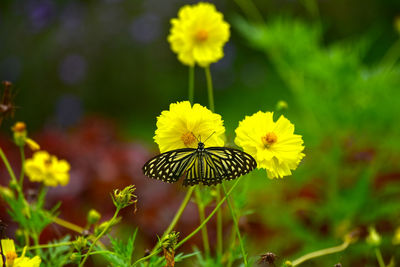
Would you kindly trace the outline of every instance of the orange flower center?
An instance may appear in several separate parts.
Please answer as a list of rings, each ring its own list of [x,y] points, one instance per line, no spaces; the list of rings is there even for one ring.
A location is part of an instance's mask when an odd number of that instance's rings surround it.
[[[192,132],[188,132],[186,133],[181,136],[181,140],[183,141],[184,145],[188,147],[192,145],[196,142],[196,139]]]
[[[206,41],[208,38],[208,32],[205,30],[202,29],[198,31],[195,36],[197,41],[202,42]]]
[[[276,134],[272,132],[270,132],[265,135],[266,136],[261,137],[262,142],[266,148],[268,148],[273,144],[277,142],[277,138],[278,139]]]
[[[14,262],[14,260],[18,257],[15,251],[10,251],[6,253],[5,258],[6,256],[6,261],[8,265],[9,266],[13,266]]]

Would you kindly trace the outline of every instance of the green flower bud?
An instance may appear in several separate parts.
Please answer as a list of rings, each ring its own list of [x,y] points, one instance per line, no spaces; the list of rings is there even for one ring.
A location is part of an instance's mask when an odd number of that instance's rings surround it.
[[[15,197],[14,193],[10,188],[6,187],[0,186],[0,196],[4,199],[14,199]]]
[[[77,251],[81,251],[83,249],[87,246],[87,239],[85,237],[81,236],[79,236],[73,243],[74,246]]]
[[[280,111],[288,109],[288,103],[285,101],[281,100],[277,102],[276,107],[276,111]]]
[[[379,235],[374,227],[370,227],[369,230],[369,234],[366,239],[366,242],[370,245],[376,247],[378,247],[381,243],[381,239],[380,235]]]
[[[131,205],[135,203],[135,211],[136,213],[136,209],[137,197],[133,193],[136,189],[134,185],[130,185],[121,190],[118,189],[114,190],[112,197],[113,202],[117,209],[121,209]]]
[[[178,240],[179,236],[180,233],[174,231],[170,233],[162,240],[162,247],[170,251],[172,251],[174,250]]]
[[[101,214],[97,211],[95,209],[91,209],[88,213],[87,216],[87,220],[90,225],[97,223],[100,219],[101,218]]]

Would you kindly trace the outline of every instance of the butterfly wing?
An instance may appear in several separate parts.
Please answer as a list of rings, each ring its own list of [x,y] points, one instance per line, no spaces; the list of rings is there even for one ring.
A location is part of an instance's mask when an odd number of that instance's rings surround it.
[[[254,158],[248,154],[242,151],[236,149],[223,147],[210,147],[205,149],[205,160],[207,164],[206,171],[208,174],[206,179],[211,179],[212,184],[219,183],[223,180],[231,180],[241,176],[248,173],[257,167],[257,164]]]
[[[181,177],[185,175],[187,169],[193,165],[196,158],[196,149],[190,148],[184,148],[166,152],[156,156],[143,165],[143,172],[146,176],[166,182],[171,183],[178,181]]]

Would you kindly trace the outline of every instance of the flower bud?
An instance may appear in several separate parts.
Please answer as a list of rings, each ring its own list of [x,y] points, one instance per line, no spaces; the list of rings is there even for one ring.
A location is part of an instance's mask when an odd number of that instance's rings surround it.
[[[121,190],[118,189],[114,190],[112,197],[113,202],[117,209],[121,209],[133,204],[135,204],[135,211],[136,213],[136,209],[137,197],[133,193],[136,189],[134,185],[130,185]]]
[[[87,246],[87,239],[85,237],[81,236],[79,236],[73,243],[74,246],[77,251],[81,251],[83,249]]]
[[[17,146],[23,147],[25,145],[25,141],[27,137],[27,135],[26,124],[23,122],[16,122],[12,128],[11,128],[14,134],[14,142],[15,142]]]
[[[167,235],[162,241],[162,247],[168,250],[174,250],[178,240],[179,236],[180,233],[178,232],[173,231]]]
[[[370,227],[369,230],[369,234],[366,239],[366,242],[370,245],[376,247],[378,247],[381,243],[381,239],[380,235],[379,235],[374,227]]]
[[[277,102],[276,107],[276,111],[282,111],[288,109],[288,103],[285,101],[281,100]]]
[[[14,193],[10,188],[6,187],[0,186],[0,196],[4,199],[14,199],[15,197]]]
[[[289,267],[293,266],[291,261],[287,261],[283,264],[287,267]]]
[[[87,218],[88,224],[91,225],[96,223],[100,220],[101,216],[101,214],[97,211],[95,209],[91,209],[88,213]]]

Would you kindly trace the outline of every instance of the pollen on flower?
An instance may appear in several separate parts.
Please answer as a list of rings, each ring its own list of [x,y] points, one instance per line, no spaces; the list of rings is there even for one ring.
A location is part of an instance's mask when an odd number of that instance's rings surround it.
[[[261,137],[262,142],[266,148],[269,148],[272,144],[276,143],[278,138],[276,134],[273,132],[268,132],[266,135]]]
[[[196,40],[200,42],[202,42],[208,39],[208,32],[205,30],[204,29],[200,29],[196,34],[195,37],[196,35]]]
[[[18,257],[15,251],[8,251],[5,256],[6,258],[7,263],[9,263],[9,264],[13,263],[16,258]]]
[[[188,147],[194,144],[196,140],[196,139],[193,134],[192,132],[188,132],[186,133],[181,136],[181,140],[183,141],[184,145]]]

